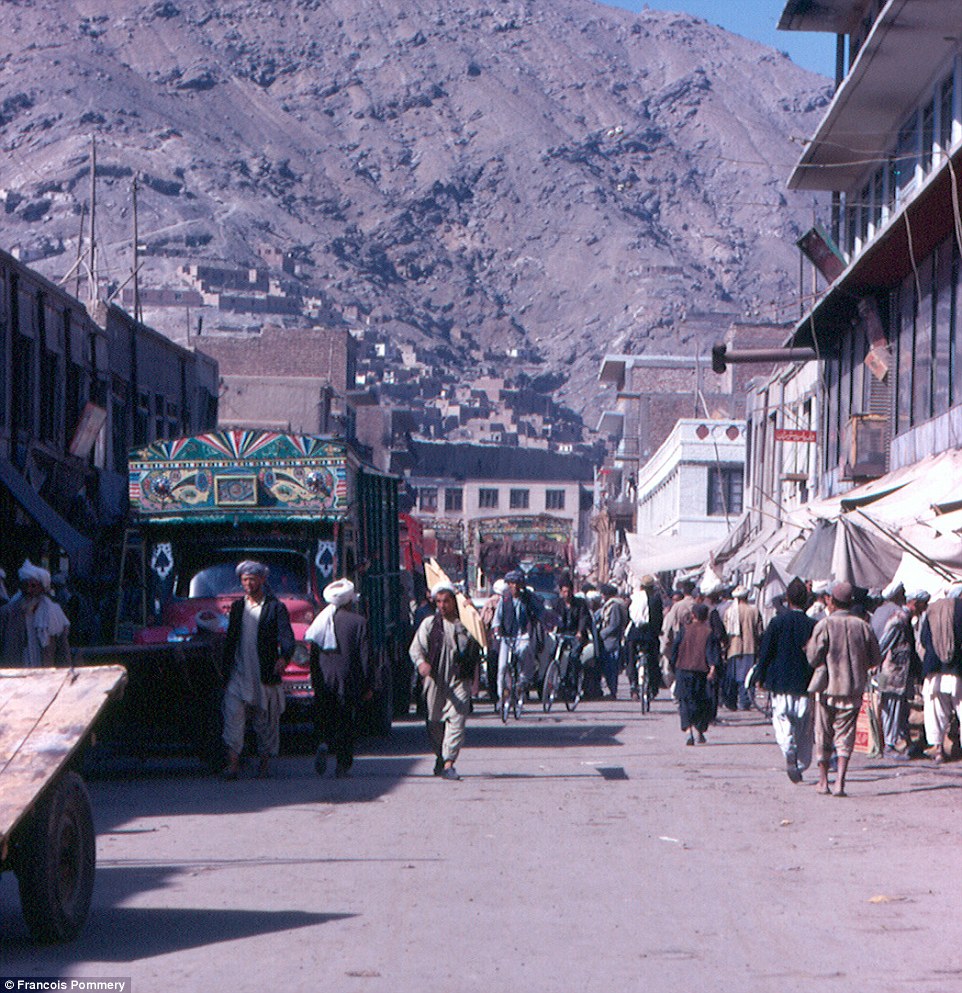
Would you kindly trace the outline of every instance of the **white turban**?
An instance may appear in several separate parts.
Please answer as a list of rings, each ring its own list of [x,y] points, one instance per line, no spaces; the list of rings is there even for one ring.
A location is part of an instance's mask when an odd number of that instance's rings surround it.
[[[881,596],[887,600],[894,598],[899,592],[904,592],[905,588],[903,583],[900,581],[897,582],[893,581],[881,591]]]
[[[18,575],[19,580],[23,583],[29,580],[35,580],[39,581],[45,591],[49,591],[51,584],[51,576],[49,572],[41,567],[34,565],[27,559],[19,570]]]
[[[733,590],[731,595],[735,599],[745,599],[749,596],[750,590],[743,585],[738,585]]]
[[[456,597],[456,591],[453,585],[449,582],[445,582],[441,581],[432,588],[431,593],[432,599],[443,592],[447,592]]]
[[[354,584],[350,580],[344,579],[340,579],[327,585],[323,592],[323,597],[326,603],[338,607],[343,606],[353,602],[356,598],[356,593]]]
[[[830,588],[830,583],[827,581],[815,581],[812,585],[812,593],[817,596],[820,595],[824,595],[828,593]]]
[[[494,582],[492,589],[493,593],[500,596],[504,594],[507,589],[507,584],[504,579],[499,579]]]
[[[241,577],[244,575],[256,575],[266,578],[269,572],[269,568],[265,564],[252,560],[243,560],[236,568],[236,576]]]
[[[305,639],[313,641],[323,650],[332,651],[337,649],[337,644],[334,626],[334,616],[338,608],[352,603],[356,598],[355,586],[350,580],[340,579],[327,585],[323,592],[323,597],[327,605],[316,617],[305,633]]]

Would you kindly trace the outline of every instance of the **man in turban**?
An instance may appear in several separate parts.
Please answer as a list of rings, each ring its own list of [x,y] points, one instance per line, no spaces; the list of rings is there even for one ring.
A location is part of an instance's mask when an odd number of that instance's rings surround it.
[[[266,586],[268,567],[259,562],[247,560],[238,565],[236,571],[245,595],[232,604],[229,614],[223,661],[225,692],[223,706],[224,727],[223,738],[227,751],[226,779],[237,779],[247,720],[251,717],[259,758],[258,777],[269,775],[269,760],[279,753],[279,721],[284,708],[282,676],[294,652],[295,641],[287,609]]]
[[[14,667],[45,667],[69,665],[70,659],[68,639],[69,621],[58,604],[49,596],[51,577],[48,571],[26,560],[18,573],[21,591],[0,609],[0,649],[3,665]]]
[[[312,682],[315,729],[318,745],[315,757],[315,771],[320,775],[325,775],[329,753],[333,753],[336,762],[335,775],[339,779],[348,776],[353,765],[359,704],[373,696],[373,682],[370,670],[367,624],[364,618],[353,612],[351,608],[357,598],[354,584],[348,579],[339,579],[324,588],[323,597],[327,605],[314,620],[304,636],[311,644],[310,666]]]
[[[409,654],[423,681],[426,704],[426,718],[428,734],[436,756],[434,774],[449,780],[459,780],[455,766],[464,738],[466,718],[470,710],[472,681],[481,657],[481,646],[470,634],[460,619],[455,588],[448,583],[440,583],[431,590],[436,610],[435,615],[422,621],[411,644]]]

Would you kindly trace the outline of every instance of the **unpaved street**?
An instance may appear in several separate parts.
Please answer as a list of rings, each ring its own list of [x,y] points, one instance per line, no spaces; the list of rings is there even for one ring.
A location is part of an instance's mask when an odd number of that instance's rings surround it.
[[[585,703],[574,714],[530,708],[521,721],[502,726],[485,706],[470,723],[459,784],[433,778],[422,725],[399,724],[390,740],[365,744],[351,780],[317,779],[307,754],[282,757],[275,778],[228,783],[173,767],[143,767],[139,776],[100,776],[89,783],[98,827],[98,874],[92,913],[83,936],[71,946],[36,949],[27,940],[12,876],[0,881],[2,976],[130,976],[135,993],[220,990],[373,993],[672,990],[790,993],[795,990],[954,993],[962,988],[960,813],[962,809],[962,767],[903,764],[855,756],[848,799],[815,796],[812,772],[800,787],[789,784],[769,728],[758,714],[736,714],[729,725],[710,730],[708,745],[685,748],[673,708],[662,698],[645,718],[629,701]]]

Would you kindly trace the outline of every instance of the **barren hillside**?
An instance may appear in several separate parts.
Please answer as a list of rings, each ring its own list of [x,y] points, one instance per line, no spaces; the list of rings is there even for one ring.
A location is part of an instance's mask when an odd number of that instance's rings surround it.
[[[6,0],[0,7],[0,183],[6,211],[1,241],[52,277],[64,276],[76,257],[81,207],[88,200],[90,137],[98,141],[97,227],[105,292],[127,279],[131,268],[131,182],[138,174],[140,241],[148,247],[140,285],[178,287],[182,264],[222,259],[253,267],[264,245],[295,253],[300,281],[318,291],[335,315],[353,307],[398,337],[438,343],[447,361],[475,369],[482,355],[527,343],[551,370],[569,377],[561,392],[576,409],[596,409],[598,357],[605,351],[692,351],[713,318],[788,319],[796,312],[797,255],[792,242],[811,221],[811,201],[789,198],[783,186],[799,145],[828,99],[828,82],[797,67],[783,55],[687,16],[648,11],[636,15],[586,0],[494,0],[471,5],[461,0],[149,0]],[[147,311],[147,320],[176,337],[183,332],[185,314],[168,308]]]

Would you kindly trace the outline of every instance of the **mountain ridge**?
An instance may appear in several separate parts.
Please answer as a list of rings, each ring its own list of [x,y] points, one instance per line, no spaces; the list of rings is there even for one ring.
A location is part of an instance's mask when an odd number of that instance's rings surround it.
[[[324,297],[330,315],[355,311],[391,335],[462,355],[466,375],[488,354],[524,346],[548,370],[568,377],[560,395],[583,413],[597,412],[597,361],[604,352],[693,352],[726,321],[788,319],[797,309],[797,238],[810,223],[811,201],[784,190],[796,135],[808,134],[830,98],[828,83],[774,51],[689,16],[644,10],[638,15],[585,0],[500,0],[475,7],[452,0],[359,4],[343,0],[300,0],[287,4],[199,0],[18,0],[0,11],[0,139],[7,154],[0,169],[7,237],[47,275],[63,276],[76,254],[81,205],[87,197],[90,137],[98,141],[98,238],[105,254],[105,289],[130,278],[131,177],[138,175],[140,236],[150,249],[139,278],[147,286],[182,286],[178,263],[218,258],[242,267],[258,265],[263,244],[294,255],[303,282]],[[157,309],[146,313],[147,322],[178,338],[184,315]]]

